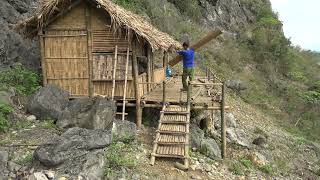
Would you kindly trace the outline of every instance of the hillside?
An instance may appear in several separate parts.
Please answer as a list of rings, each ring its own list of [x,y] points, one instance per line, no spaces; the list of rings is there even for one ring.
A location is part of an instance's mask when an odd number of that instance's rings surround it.
[[[162,31],[166,32],[181,42],[187,38],[194,42],[201,38],[210,30],[217,27],[223,30],[224,34],[197,52],[196,57],[196,73],[203,74],[206,67],[210,67],[219,78],[228,82],[227,103],[231,108],[228,114],[228,156],[224,161],[216,156],[212,157],[201,150],[190,149],[192,156],[189,172],[176,168],[174,161],[162,160],[158,161],[155,166],[149,166],[149,156],[152,150],[153,137],[157,123],[154,119],[158,114],[148,109],[143,118],[144,127],[137,132],[137,137],[128,137],[126,133],[118,142],[107,142],[98,135],[99,131],[90,132],[72,128],[66,132],[58,128],[53,119],[40,119],[26,112],[30,96],[39,90],[41,82],[39,59],[40,55],[37,40],[27,40],[13,30],[13,24],[28,16],[37,5],[36,0],[6,0],[0,2],[0,31],[0,121],[0,179],[6,175],[14,179],[30,176],[38,171],[49,177],[50,173],[57,177],[86,179],[86,175],[100,179],[248,179],[319,179],[320,173],[320,53],[292,46],[291,41],[283,35],[282,25],[268,0],[112,0],[125,8],[142,16]],[[215,128],[206,133],[197,126],[193,128],[197,137],[211,140],[220,143],[220,125],[219,114],[214,117]],[[44,166],[34,152],[41,153],[37,150],[44,145],[47,152],[58,153],[51,159],[63,159],[64,163],[54,166]],[[78,134],[96,138],[97,144],[88,143],[86,137],[72,136]],[[194,121],[204,116],[206,112],[194,112]],[[59,151],[53,151],[50,143],[53,140],[58,142],[52,146],[62,147]],[[102,149],[96,146],[103,142],[109,146]],[[73,154],[77,155],[75,160],[65,160]],[[84,103],[83,107],[93,106],[91,101]],[[173,71],[180,72],[182,68],[179,64]],[[129,122],[125,126],[130,128],[135,125]],[[61,144],[72,147],[65,150]],[[95,147],[87,149],[87,144]],[[73,141],[77,147],[73,149]]]

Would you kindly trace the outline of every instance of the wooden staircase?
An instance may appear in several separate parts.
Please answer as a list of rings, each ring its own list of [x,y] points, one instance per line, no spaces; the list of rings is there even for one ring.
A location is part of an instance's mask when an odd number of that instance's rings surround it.
[[[189,134],[190,112],[190,108],[182,106],[177,106],[171,105],[167,107],[165,105],[160,113],[160,118],[158,128],[156,131],[156,135],[153,148],[153,151],[151,155],[151,160],[150,164],[154,166],[155,158],[158,157],[178,158],[184,160],[184,164],[187,169],[189,165],[189,156],[188,152],[189,148]]]

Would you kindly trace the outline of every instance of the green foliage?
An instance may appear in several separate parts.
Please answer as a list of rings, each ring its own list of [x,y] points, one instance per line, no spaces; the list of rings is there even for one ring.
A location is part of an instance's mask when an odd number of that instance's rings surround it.
[[[237,163],[233,164],[233,165],[230,170],[236,175],[243,175],[244,174],[243,171],[243,167],[239,164],[235,164]]]
[[[4,132],[8,130],[7,129],[11,126],[10,125],[8,121],[5,116],[1,113],[0,114],[0,132]]]
[[[267,174],[274,174],[274,170],[272,166],[273,165],[267,164],[265,165],[264,165],[260,167],[259,166],[259,170]]]
[[[32,163],[34,159],[33,154],[34,153],[27,153],[29,154],[25,154],[22,158],[20,158],[15,162],[18,164],[23,165],[27,165]]]
[[[29,70],[25,68],[21,65],[18,65],[10,69],[0,72],[0,87],[6,88],[13,87],[21,94],[24,95],[29,95],[33,93],[37,90],[38,90],[40,86],[39,81],[40,83],[40,78],[38,74]]]
[[[10,127],[10,124],[8,120],[7,121],[7,117],[12,111],[13,113],[13,109],[10,105],[0,102],[0,132],[4,132],[8,130],[7,129]]]
[[[106,160],[109,162],[108,165],[105,170],[105,174],[106,176],[110,176],[112,172],[112,169],[117,169],[121,167],[133,168],[136,167],[137,163],[134,155],[135,155],[134,149],[132,144],[117,143],[113,142],[108,148],[106,155]]]
[[[199,20],[202,16],[202,10],[200,6],[199,5],[199,1],[197,0],[169,0],[169,2],[171,2],[176,5],[176,6],[180,11],[183,15],[189,17],[194,20]]]
[[[242,165],[248,169],[252,169],[253,168],[253,164],[252,164],[251,160],[244,156],[242,157],[241,157],[239,161],[240,161]]]
[[[41,123],[41,127],[45,129],[52,129],[56,128],[56,124],[55,126],[54,121],[55,120],[49,119],[47,120],[46,120]]]

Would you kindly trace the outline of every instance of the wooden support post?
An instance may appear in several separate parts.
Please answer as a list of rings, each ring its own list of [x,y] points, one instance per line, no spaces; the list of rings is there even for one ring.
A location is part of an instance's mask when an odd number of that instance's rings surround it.
[[[112,95],[111,99],[114,100],[115,89],[116,83],[116,73],[117,63],[117,59],[118,47],[116,44],[115,49],[115,54],[113,63],[114,63],[113,67],[113,71],[112,84],[113,82],[112,87]]]
[[[165,50],[163,57],[163,61],[164,73],[163,88],[163,105],[167,104],[166,103],[166,71],[168,55],[166,51]]]
[[[88,80],[88,85],[89,89],[88,94],[91,98],[93,95],[93,83],[92,79],[93,75],[92,58],[92,44],[91,21],[91,11],[90,7],[86,7],[86,22],[87,40],[87,49],[88,67],[89,70],[88,75],[89,79]]]
[[[130,53],[129,55],[130,51],[130,44],[127,49],[126,65],[125,72],[125,80],[124,89],[123,93],[124,91],[123,97],[122,116],[122,120],[126,119],[125,118],[125,112],[126,100],[127,84],[128,68]],[[131,43],[130,41],[129,43]]]
[[[226,124],[224,116],[225,110],[225,83],[223,83],[222,87],[222,91],[221,108],[221,128],[222,126],[221,133],[221,154],[222,158],[225,158],[226,156]]]
[[[41,28],[39,31],[40,51],[41,49],[41,64],[42,70],[43,82],[43,86],[46,86],[47,84],[47,75],[45,54],[45,44],[43,35],[43,31]]]
[[[150,49],[151,49],[150,46],[151,45],[148,45],[147,52],[147,82],[150,83],[152,82],[152,72],[151,68],[152,64],[151,59],[151,53],[152,53]],[[147,85],[148,91],[149,93],[151,90],[152,85],[150,84]]]
[[[133,70],[134,86],[135,90],[136,106],[136,120],[137,128],[139,129],[141,127],[142,123],[142,115],[141,100],[139,88],[139,82],[138,65],[136,53],[136,46],[133,46],[132,51],[132,66]],[[134,43],[133,41],[132,43]]]

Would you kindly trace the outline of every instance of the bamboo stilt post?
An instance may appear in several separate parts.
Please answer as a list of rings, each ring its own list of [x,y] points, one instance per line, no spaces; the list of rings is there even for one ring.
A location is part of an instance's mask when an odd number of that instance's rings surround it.
[[[152,64],[151,59],[151,51],[149,46],[148,45],[147,52],[147,64],[148,62],[147,67],[147,79],[148,83],[151,83],[152,79],[152,77],[151,72],[152,74],[151,68]],[[149,93],[151,90],[151,86],[153,85],[149,84],[147,85],[148,91]]]
[[[168,59],[168,53],[165,51],[163,55],[163,61],[164,73],[163,88],[163,105],[167,104],[166,103],[166,70]]]
[[[41,55],[41,64],[42,70],[43,82],[43,86],[46,86],[47,82],[47,75],[45,54],[45,43],[43,34],[43,30],[41,28],[39,31],[39,35],[38,33],[40,39]]]
[[[130,54],[128,53],[130,53],[130,49],[128,45],[127,52],[126,62],[125,75],[124,90],[123,99],[122,114],[122,120],[126,119],[125,118],[125,108],[126,100],[127,84],[128,68]],[[131,43],[130,41],[129,43]]]
[[[114,61],[113,69],[113,73],[112,82],[113,80],[112,84],[113,82],[112,87],[112,95],[111,99],[114,100],[115,89],[116,83],[116,73],[117,63],[117,59],[118,47],[116,44],[115,49],[115,55],[114,59],[113,63]]]
[[[133,46],[132,51],[132,61],[134,84],[135,91],[136,105],[136,120],[137,128],[140,128],[142,123],[142,115],[141,100],[139,88],[139,82],[138,65],[136,53],[136,46]]]
[[[222,149],[221,154],[222,158],[225,158],[226,156],[226,124],[224,116],[225,110],[225,83],[223,83],[222,87],[222,91],[221,108],[221,128],[222,126],[221,133],[221,140],[222,138],[221,147],[221,151]]]
[[[88,67],[89,70],[88,75],[89,76],[88,83],[88,89],[89,89],[88,93],[90,97],[92,97],[94,93],[93,90],[93,84],[92,79],[93,75],[92,58],[92,47],[91,24],[91,11],[90,7],[86,7],[86,21],[87,39],[87,49]]]

